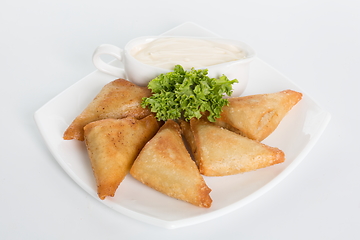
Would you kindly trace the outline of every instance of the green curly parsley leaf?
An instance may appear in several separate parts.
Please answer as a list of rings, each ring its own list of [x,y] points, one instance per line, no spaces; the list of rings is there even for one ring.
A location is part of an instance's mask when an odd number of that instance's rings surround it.
[[[156,119],[161,120],[176,119],[183,118],[187,121],[194,117],[200,118],[204,112],[208,112],[208,120],[212,122],[219,118],[223,107],[229,103],[227,99],[223,98],[224,94],[231,96],[232,92],[232,84],[238,82],[236,79],[230,81],[224,74],[219,79],[207,77],[208,71],[207,69],[196,70],[193,68],[188,71],[184,70],[182,66],[176,65],[173,72],[160,75],[149,82],[148,87],[153,93],[153,95],[147,98],[142,98],[142,107],[149,107],[152,112],[156,113]]]

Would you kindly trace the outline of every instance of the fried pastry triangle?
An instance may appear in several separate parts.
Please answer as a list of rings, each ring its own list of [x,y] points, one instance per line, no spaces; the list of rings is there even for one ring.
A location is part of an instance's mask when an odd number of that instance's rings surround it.
[[[266,167],[283,162],[285,159],[284,153],[280,150],[266,145],[259,142],[240,135],[202,119],[194,118],[190,120],[190,124],[186,122],[181,122],[181,126],[185,137],[190,146],[199,169],[200,173],[206,176],[224,176],[247,172]]]
[[[84,129],[85,142],[86,144],[93,171],[97,184],[98,195],[101,200],[108,196],[114,196],[116,190],[130,169],[135,159],[142,148],[156,133],[159,128],[159,124],[153,115],[150,115],[140,120],[130,117],[119,119],[106,119],[100,120],[87,124]]]
[[[283,90],[285,91],[267,94],[262,94],[239,97],[229,98],[229,105],[223,107],[221,117],[216,120],[216,124],[247,137],[259,141],[261,141],[271,134],[277,127],[286,114],[302,99],[302,93],[290,90]]]
[[[140,119],[150,114],[150,110],[146,108],[141,108],[141,102],[143,97],[147,97],[151,95],[151,91],[146,87],[140,87],[124,79],[117,79],[105,85],[89,105],[85,108],[81,114],[76,117],[64,133],[63,138],[66,140],[75,139],[83,141],[84,140],[83,131],[84,126],[89,123],[98,120],[109,118],[118,118],[118,119],[130,116]]]
[[[212,200],[209,195],[211,190],[206,184],[203,178],[200,174],[196,165],[187,151],[180,133],[180,128],[178,124],[172,120],[168,120],[160,129],[156,135],[147,143],[135,161],[129,173],[136,179],[148,186],[171,197],[185,201],[200,207],[210,208]]]

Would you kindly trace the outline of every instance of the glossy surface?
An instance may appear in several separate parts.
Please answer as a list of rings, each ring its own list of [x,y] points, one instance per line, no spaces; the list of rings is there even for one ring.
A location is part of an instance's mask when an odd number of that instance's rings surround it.
[[[213,41],[205,39],[181,38],[164,38],[155,40],[135,47],[131,50],[131,54],[138,60],[146,64],[170,70],[173,70],[174,66],[179,64],[184,68],[188,70],[192,68],[202,68],[214,65],[242,59],[245,59],[247,55],[245,51],[233,45]]]

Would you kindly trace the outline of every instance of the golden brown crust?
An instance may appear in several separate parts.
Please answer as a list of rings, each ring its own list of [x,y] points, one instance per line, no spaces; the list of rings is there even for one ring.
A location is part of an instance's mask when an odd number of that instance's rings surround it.
[[[183,136],[185,139],[185,141],[190,149],[190,152],[194,154],[197,152],[195,139],[192,131],[191,130],[190,123],[187,121],[183,120],[179,120],[179,124],[181,129],[181,132]],[[198,166],[200,164],[197,162],[197,158],[194,158],[195,161]]]
[[[120,119],[105,119],[92,122],[86,125],[84,129],[85,142],[86,144],[93,171],[97,184],[98,198],[103,199],[108,196],[114,196],[116,190],[130,169],[135,159],[142,148],[155,134],[159,128],[159,124],[153,115],[150,115],[140,120],[131,117]]]
[[[240,135],[218,126],[203,119],[198,120],[194,118],[190,122],[191,131],[192,131],[196,146],[196,151],[194,155],[199,168],[200,173],[206,176],[223,176],[237,174],[255,170],[261,168],[267,167],[285,161],[285,154],[279,149],[268,146],[259,142]]]
[[[302,93],[291,90],[283,90],[285,91],[267,94],[262,94],[240,97],[229,98],[229,105],[223,107],[223,111],[220,118],[216,120],[216,124],[247,137],[259,141],[261,141],[271,134],[277,127],[286,114],[302,99]]]
[[[212,201],[209,195],[211,190],[206,184],[199,172],[196,165],[187,151],[181,137],[179,124],[169,119],[160,129],[156,135],[147,143],[135,161],[130,171],[131,175],[136,179],[148,186],[171,197],[185,201],[198,206],[207,208],[211,206]]]
[[[76,139],[82,141],[84,140],[83,131],[84,126],[89,123],[98,120],[109,118],[115,118],[119,119],[131,116],[135,118],[140,119],[150,114],[150,110],[147,108],[141,108],[141,102],[143,97],[147,97],[151,95],[151,91],[146,87],[140,87],[124,79],[117,79],[105,85],[93,100],[83,111],[80,115],[76,117],[64,133],[63,137],[65,140]]]

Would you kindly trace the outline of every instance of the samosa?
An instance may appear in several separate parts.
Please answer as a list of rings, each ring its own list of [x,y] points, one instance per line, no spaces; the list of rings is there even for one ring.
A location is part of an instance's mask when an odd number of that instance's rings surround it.
[[[129,173],[136,179],[148,186],[171,197],[182,200],[200,207],[210,208],[212,200],[209,194],[211,190],[206,184],[197,167],[186,148],[182,139],[179,126],[174,120],[168,120],[160,129],[156,135],[146,144],[135,161]]]
[[[160,124],[152,114],[140,120],[130,117],[119,119],[105,119],[92,122],[88,124],[84,127],[84,134],[86,146],[93,170],[97,185],[98,196],[101,200],[108,196],[114,196],[115,192],[122,181],[129,171],[135,159],[143,147],[156,133],[160,126]]]
[[[258,141],[262,141],[272,133],[278,126],[281,121],[285,116],[302,98],[302,93],[291,90],[285,90],[280,92],[265,94],[261,94],[239,97],[229,98],[229,105],[222,108],[221,118],[216,119],[215,123],[230,130],[247,137]]]
[[[89,105],[85,108],[81,114],[76,117],[64,133],[63,138],[66,140],[76,139],[82,141],[84,140],[83,131],[84,126],[89,123],[98,120],[109,118],[124,118],[130,116],[139,119],[143,118],[151,113],[149,109],[141,107],[141,102],[143,97],[148,97],[151,95],[151,91],[146,87],[140,87],[124,79],[117,79],[105,85]]]
[[[229,130],[216,125],[202,118],[201,119],[191,118],[190,123],[183,121],[180,123],[184,136],[189,144],[199,169],[200,173],[206,176],[224,176],[242,173],[270,166],[285,161],[285,154],[280,149],[272,147],[240,135]]]

